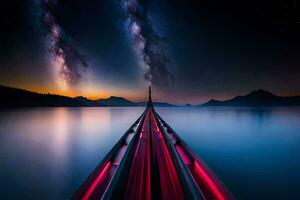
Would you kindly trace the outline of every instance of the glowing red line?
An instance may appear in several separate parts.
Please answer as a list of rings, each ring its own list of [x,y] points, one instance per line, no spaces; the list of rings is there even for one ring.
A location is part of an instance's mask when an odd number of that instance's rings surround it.
[[[176,147],[175,147],[181,157],[186,165],[189,165],[190,164],[190,160],[184,152],[182,148],[180,146],[176,145]]]
[[[101,172],[93,182],[86,192],[85,193],[83,197],[80,199],[84,200],[88,200],[95,189],[106,173],[109,168],[111,164],[111,163],[109,160],[105,165],[102,171]]]
[[[157,159],[159,170],[161,187],[162,195],[162,199],[174,199],[180,200],[184,199],[184,197],[180,182],[173,162],[162,134],[159,128],[155,117],[154,116],[153,112],[151,112],[152,124],[153,122],[155,127],[152,130],[153,147],[156,159]]]
[[[140,132],[139,140],[135,151],[130,170],[129,180],[128,178],[127,183],[127,187],[125,192],[124,199],[140,199],[151,200],[151,176],[150,172],[151,168],[150,161],[151,156],[150,155],[150,144],[149,121],[149,111],[147,111],[145,119],[143,125],[142,132]]]
[[[196,161],[194,161],[195,168],[195,172],[204,180],[211,190],[215,196],[217,200],[225,200],[225,197],[223,195],[212,180],[200,164]]]

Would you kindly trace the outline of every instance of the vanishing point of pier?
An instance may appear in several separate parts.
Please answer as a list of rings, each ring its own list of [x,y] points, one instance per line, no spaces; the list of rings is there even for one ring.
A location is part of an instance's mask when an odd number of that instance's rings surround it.
[[[144,112],[126,132],[73,195],[71,199],[79,199],[83,200],[96,199],[110,199],[143,200],[159,199],[168,200],[198,199],[209,200],[227,200],[233,198],[223,185],[208,168],[201,159],[197,157],[171,127],[158,115],[153,106],[151,96],[151,88],[150,86],[148,103]]]

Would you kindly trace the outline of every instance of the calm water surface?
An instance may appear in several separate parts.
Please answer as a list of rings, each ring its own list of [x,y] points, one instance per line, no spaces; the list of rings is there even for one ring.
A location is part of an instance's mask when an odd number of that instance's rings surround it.
[[[30,109],[0,110],[0,188],[1,196],[5,199],[67,199],[89,174],[121,136],[145,109],[143,108],[36,108]],[[159,113],[207,164],[238,199],[300,199],[300,108],[188,108],[156,108]]]

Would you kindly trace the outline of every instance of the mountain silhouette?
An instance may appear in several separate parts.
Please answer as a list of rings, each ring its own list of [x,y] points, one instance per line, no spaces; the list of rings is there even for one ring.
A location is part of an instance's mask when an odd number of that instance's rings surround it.
[[[111,97],[105,99],[101,99],[95,100],[98,102],[103,104],[107,106],[113,107],[117,107],[121,106],[128,107],[137,106],[137,103],[135,103],[126,99],[122,97],[111,96]]]
[[[58,106],[75,107],[86,106],[85,104],[75,99],[69,97],[57,95],[47,94],[42,94],[25,90],[3,86],[0,85],[0,107],[24,107],[28,106],[43,107],[54,107]]]
[[[35,92],[28,91],[23,89],[14,88],[0,85],[0,107],[135,107],[146,106],[148,102],[134,102],[122,97],[113,96],[106,98],[96,100],[92,100],[82,96],[76,97],[74,98],[60,95],[50,94],[43,94]],[[213,99],[201,105],[195,105],[198,106],[300,106],[300,96],[294,96],[288,97],[278,96],[271,93],[265,90],[259,89],[260,90],[255,90],[246,95],[242,96],[237,96],[231,99],[223,101],[215,100]],[[173,107],[177,105],[175,105],[163,102],[153,102],[153,105],[159,107]],[[184,106],[191,106],[193,105],[187,104]]]
[[[27,90],[10,87],[0,85],[0,107],[133,107],[146,106],[147,102],[133,102],[126,99],[122,97],[111,96],[111,97],[105,99],[91,100],[85,97],[81,96],[73,98],[65,96],[60,95],[48,94],[43,94],[35,92],[27,91]],[[176,106],[168,103],[159,102],[153,102],[154,106],[163,107]]]
[[[137,107],[142,106],[142,107],[147,105],[147,102],[133,102],[126,99],[122,97],[110,96],[112,97],[110,97],[106,99],[100,99],[96,101],[100,103],[101,103],[107,106],[114,107],[121,107],[119,106],[128,107]],[[177,105],[175,105],[163,102],[153,102],[153,105],[159,107],[173,107]]]
[[[238,96],[228,100],[223,101],[215,100],[213,99],[204,104],[201,105],[204,106],[296,106],[300,105],[300,96],[284,97],[275,95],[265,90],[261,89],[257,90],[255,90],[246,95],[242,96]]]

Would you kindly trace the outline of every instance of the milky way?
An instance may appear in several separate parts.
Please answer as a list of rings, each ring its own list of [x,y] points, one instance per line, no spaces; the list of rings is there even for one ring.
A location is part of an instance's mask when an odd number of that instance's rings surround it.
[[[122,0],[122,6],[125,12],[126,17],[128,24],[128,29],[134,43],[134,47],[139,57],[140,61],[140,65],[145,69],[145,73],[144,77],[150,84],[160,86],[167,86],[171,84],[173,80],[173,76],[170,70],[170,60],[167,52],[165,46],[166,45],[164,39],[157,32],[154,28],[154,25],[151,20],[149,16],[147,4],[145,0]]]
[[[41,14],[41,22],[43,26],[46,30],[47,37],[47,41],[49,49],[53,56],[56,62],[59,66],[61,76],[64,80],[69,86],[73,86],[79,83],[82,78],[82,74],[84,70],[88,65],[85,58],[83,54],[80,53],[73,39],[64,32],[63,27],[59,23],[57,17],[60,12],[58,0],[40,0]]]

